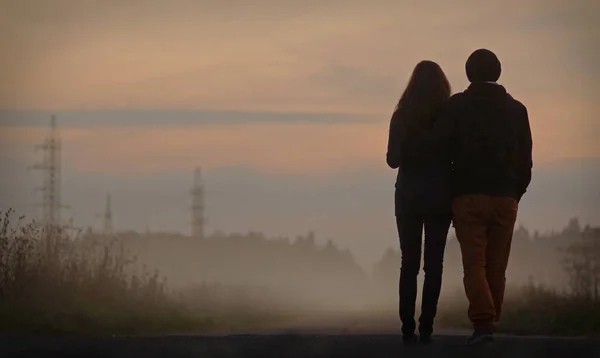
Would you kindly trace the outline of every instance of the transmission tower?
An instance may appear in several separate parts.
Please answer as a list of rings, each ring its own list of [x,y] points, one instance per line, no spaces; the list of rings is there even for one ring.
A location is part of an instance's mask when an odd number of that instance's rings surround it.
[[[193,186],[191,191],[192,199],[192,205],[191,210],[192,214],[192,228],[191,232],[193,238],[204,239],[204,228],[205,224],[204,209],[204,189],[201,176],[201,171],[200,167],[196,167],[194,171],[194,179]]]
[[[56,116],[52,115],[49,135],[45,140],[43,144],[36,146],[36,150],[43,150],[43,160],[41,164],[34,165],[32,169],[42,170],[44,173],[43,185],[35,189],[36,192],[40,190],[43,194],[42,208],[43,212],[42,222],[44,226],[48,228],[58,228],[61,224],[60,210],[65,207],[61,203],[60,188],[61,190],[61,144],[57,129]]]
[[[104,222],[103,233],[105,236],[109,236],[113,235],[114,231],[113,226],[113,218],[111,204],[111,199],[110,195],[107,195],[106,202],[106,207],[104,215]]]

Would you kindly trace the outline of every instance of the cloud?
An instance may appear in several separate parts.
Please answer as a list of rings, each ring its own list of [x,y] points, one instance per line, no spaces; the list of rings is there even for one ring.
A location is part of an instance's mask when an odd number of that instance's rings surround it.
[[[0,24],[0,41],[7,46],[0,62],[0,106],[6,108],[133,108],[148,107],[317,111],[342,111],[344,104],[358,112],[375,111],[398,96],[396,87],[389,87],[393,93],[365,99],[364,90],[351,97],[338,86],[334,92],[325,79],[335,80],[342,70],[357,81],[350,84],[352,88],[370,87],[373,76],[395,78],[401,83],[417,61],[424,58],[439,60],[460,88],[465,82],[462,66],[468,52],[480,45],[497,48],[509,65],[519,59],[524,59],[523,65],[512,66],[520,86],[524,84],[522,72],[534,68],[551,68],[557,53],[565,53],[563,47],[573,43],[574,30],[583,26],[564,19],[592,12],[592,1],[580,1],[578,5],[535,1],[505,1],[501,3],[461,2],[462,6],[443,2],[430,3],[387,1],[306,1],[254,1],[251,6],[241,1],[222,3],[215,1],[130,1],[126,2],[54,1],[50,4],[43,1],[24,0],[17,2],[6,2]],[[542,66],[536,66],[530,53],[546,58]],[[531,83],[539,80],[535,72],[530,72]],[[323,81],[307,81],[319,75],[323,75]],[[595,23],[586,17],[582,23]],[[551,26],[559,20],[562,26]],[[369,76],[356,77],[360,72]]]
[[[335,92],[335,94],[345,97],[349,100],[356,98],[367,97],[370,99],[393,93],[398,90],[397,80],[390,76],[380,75],[372,72],[364,68],[358,68],[341,65],[330,65],[312,74],[308,80],[314,83],[314,85],[325,89],[326,90]]]
[[[118,173],[163,172],[193,167],[199,163],[209,168],[215,168],[233,165],[249,166],[268,172],[303,173],[310,175],[321,175],[338,171],[375,158],[383,158],[387,129],[384,122],[333,123],[301,121],[286,123],[280,122],[236,123],[201,126],[180,125],[130,126],[111,126],[88,128],[60,128],[60,135],[62,139],[63,165],[78,171],[98,173]],[[47,132],[45,127],[19,127],[2,127],[0,134],[3,140],[0,146],[17,155],[25,144],[31,146],[42,141]]]
[[[172,110],[166,109],[114,110],[104,109],[102,110],[73,110],[51,111],[0,110],[0,127],[45,127],[49,125],[51,116],[56,114],[59,125],[64,128],[88,128],[141,126],[145,127],[162,126],[173,126],[220,125],[264,123],[325,123],[331,124],[354,123],[363,123],[372,121],[369,117],[353,114],[335,113],[269,112],[225,110]]]

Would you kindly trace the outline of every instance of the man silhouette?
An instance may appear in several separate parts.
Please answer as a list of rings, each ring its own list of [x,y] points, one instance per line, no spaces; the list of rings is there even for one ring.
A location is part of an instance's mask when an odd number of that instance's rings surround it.
[[[464,92],[456,94],[450,98],[442,121],[446,140],[441,141],[450,148],[453,172],[453,223],[461,249],[464,274],[464,287],[469,303],[468,315],[473,324],[474,332],[466,343],[471,345],[492,340],[496,322],[500,319],[505,288],[505,274],[509,257],[514,226],[516,220],[519,202],[531,181],[532,159],[532,139],[526,107],[509,95],[503,86],[496,83],[501,74],[501,65],[495,54],[485,49],[479,49],[471,54],[466,63],[466,73],[471,84]]]

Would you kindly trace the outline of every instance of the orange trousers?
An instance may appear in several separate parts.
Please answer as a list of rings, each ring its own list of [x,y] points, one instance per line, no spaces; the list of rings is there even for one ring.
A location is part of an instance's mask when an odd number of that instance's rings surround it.
[[[461,248],[464,276],[463,280],[465,290],[469,303],[468,315],[475,329],[486,329],[495,330],[495,323],[499,320],[502,309],[506,281],[505,274],[510,254],[513,232],[518,210],[518,201],[505,197],[476,194],[456,197],[453,201],[453,221],[457,237]]]

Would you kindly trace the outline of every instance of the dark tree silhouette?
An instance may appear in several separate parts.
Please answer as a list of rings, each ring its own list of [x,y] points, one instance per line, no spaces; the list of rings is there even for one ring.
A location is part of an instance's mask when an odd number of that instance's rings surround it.
[[[600,301],[600,228],[593,228],[586,226],[584,230],[580,230],[578,222],[574,219],[570,223],[563,233],[568,235],[574,238],[570,244],[561,250],[563,254],[563,260],[562,262],[569,279],[569,284],[572,294],[581,299],[587,300]]]

